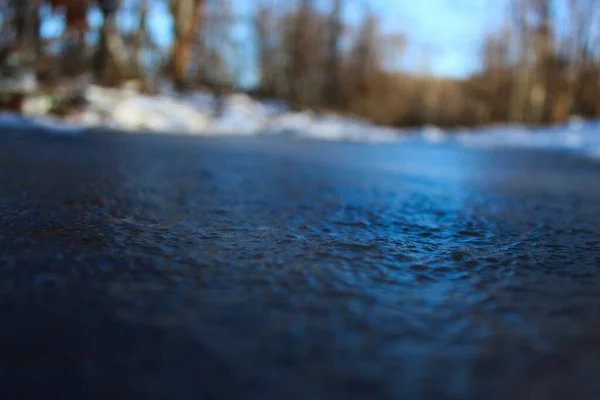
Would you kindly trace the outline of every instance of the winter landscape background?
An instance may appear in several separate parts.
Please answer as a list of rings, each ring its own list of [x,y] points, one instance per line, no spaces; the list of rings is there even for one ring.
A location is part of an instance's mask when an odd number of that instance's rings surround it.
[[[1,123],[5,126],[44,126],[54,133],[79,134],[92,127],[108,127],[120,130],[207,135],[265,135],[316,139],[382,142],[420,141],[433,144],[450,143],[471,146],[514,146],[565,150],[598,158],[600,144],[594,119],[600,115],[600,62],[598,58],[598,1],[590,0],[425,1],[418,3],[407,1],[300,0],[296,1],[192,0],[3,0],[0,4],[0,93]]]

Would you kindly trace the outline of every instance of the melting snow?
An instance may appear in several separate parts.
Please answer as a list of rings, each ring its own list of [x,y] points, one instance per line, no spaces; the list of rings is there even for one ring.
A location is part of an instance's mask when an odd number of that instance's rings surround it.
[[[34,129],[42,129],[47,133],[54,135],[65,135],[70,136],[82,134],[83,130],[81,126],[69,123],[63,120],[48,116],[34,116],[24,117],[20,115],[11,113],[0,112],[0,128]]]
[[[284,103],[275,101],[258,101],[242,94],[229,95],[224,99],[220,116],[214,115],[215,101],[211,95],[203,92],[181,95],[166,91],[158,95],[143,95],[132,89],[109,89],[91,85],[84,91],[89,106],[74,120],[66,121],[46,116],[34,115],[24,117],[0,112],[0,126],[21,127],[41,127],[55,134],[75,135],[84,132],[87,127],[109,127],[121,130],[203,135],[265,135],[339,141],[384,142],[397,142],[408,141],[433,145],[453,143],[461,146],[490,148],[511,147],[564,150],[600,159],[600,122],[574,118],[564,125],[544,128],[528,128],[517,125],[508,125],[450,132],[431,126],[416,130],[404,130],[374,126],[362,120],[325,113],[316,113],[309,111],[293,112]],[[31,108],[39,109],[43,105],[31,103]]]

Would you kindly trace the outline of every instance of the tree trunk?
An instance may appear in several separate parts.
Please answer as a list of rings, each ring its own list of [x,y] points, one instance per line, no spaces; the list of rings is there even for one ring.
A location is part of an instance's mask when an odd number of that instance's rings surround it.
[[[139,26],[134,36],[134,65],[137,77],[143,79],[144,75],[143,50],[147,37],[147,26],[148,4],[148,0],[139,0],[138,7]]]
[[[192,42],[184,37],[179,37],[174,40],[173,49],[173,54],[171,62],[171,76],[176,87],[180,90],[184,88],[187,80],[187,68],[191,55]]]
[[[115,15],[117,8],[117,1],[109,0],[100,0],[99,4],[103,17],[103,24],[100,30],[100,35],[99,42],[94,61],[93,69],[96,80],[101,83],[107,83],[108,79],[108,71],[110,63],[110,45],[111,37],[116,29],[115,24]]]
[[[174,22],[173,27],[174,38],[172,54],[170,64],[170,72],[174,85],[180,90],[184,89],[187,82],[188,68],[192,55],[196,32],[201,21],[204,3],[204,0],[171,0],[170,7]]]
[[[29,6],[28,2],[21,0],[13,1],[14,5],[14,14],[15,37],[18,47],[22,47],[29,39],[29,25],[28,21],[29,11]]]
[[[526,0],[515,0],[513,13],[515,21],[515,28],[519,42],[518,55],[518,59],[514,69],[513,83],[509,115],[509,120],[517,122],[525,122],[529,108],[529,100],[531,88],[530,85],[530,78],[529,67],[527,63],[527,55],[530,50],[530,34],[526,20],[526,16],[528,9],[528,5]]]
[[[324,86],[323,99],[325,103],[330,107],[335,108],[339,107],[340,103],[340,92],[339,88],[340,76],[340,54],[339,44],[342,33],[342,0],[333,0],[334,2],[329,24],[328,60],[326,82]]]
[[[295,20],[294,39],[292,53],[292,62],[290,74],[290,102],[294,107],[299,108],[303,106],[305,101],[303,91],[304,87],[301,76],[306,73],[306,62],[309,43],[307,43],[307,33],[312,5],[312,0],[302,0]]]
[[[22,56],[21,61],[23,67],[31,67],[35,66],[42,49],[42,44],[40,28],[41,22],[39,12],[40,5],[37,0],[26,1],[20,0],[13,0],[15,37],[14,46]]]
[[[274,64],[273,49],[269,42],[270,35],[272,35],[271,26],[273,17],[272,10],[263,6],[259,9],[257,17],[255,21],[255,28],[257,32],[257,48],[259,52],[259,67],[260,71],[259,86],[259,91],[264,95],[272,96],[276,94],[275,81],[276,77],[274,74],[276,69]]]

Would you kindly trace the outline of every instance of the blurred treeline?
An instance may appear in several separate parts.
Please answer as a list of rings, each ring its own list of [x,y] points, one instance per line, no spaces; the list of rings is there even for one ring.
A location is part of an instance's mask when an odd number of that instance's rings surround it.
[[[600,0],[511,0],[503,30],[489,33],[481,50],[482,70],[467,79],[459,80],[399,72],[395,64],[410,36],[383,34],[378,17],[370,10],[368,0],[254,0],[241,12],[228,0],[0,0],[0,70],[4,81],[29,70],[44,87],[59,86],[67,77],[90,76],[99,84],[114,85],[136,80],[147,91],[155,90],[158,82],[170,81],[179,90],[205,88],[219,94],[235,90],[246,90],[256,96],[283,99],[298,108],[327,109],[364,117],[376,123],[400,126],[431,124],[443,126],[472,125],[511,121],[536,124],[562,121],[572,115],[591,117],[600,116],[600,61],[598,49],[600,42]],[[151,17],[168,24],[169,41],[166,45],[152,28]],[[351,23],[344,19],[348,7],[362,8],[362,20]]]

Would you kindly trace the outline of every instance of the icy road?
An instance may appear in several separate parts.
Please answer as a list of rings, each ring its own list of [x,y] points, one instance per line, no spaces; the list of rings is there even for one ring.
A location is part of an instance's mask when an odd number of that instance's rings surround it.
[[[474,150],[451,145],[427,146],[406,144],[368,145],[271,139],[204,139],[195,137],[91,134],[78,137],[53,137],[4,131],[0,136],[0,398],[153,399],[263,398],[284,399],[600,399],[600,164],[567,154],[521,150]]]

